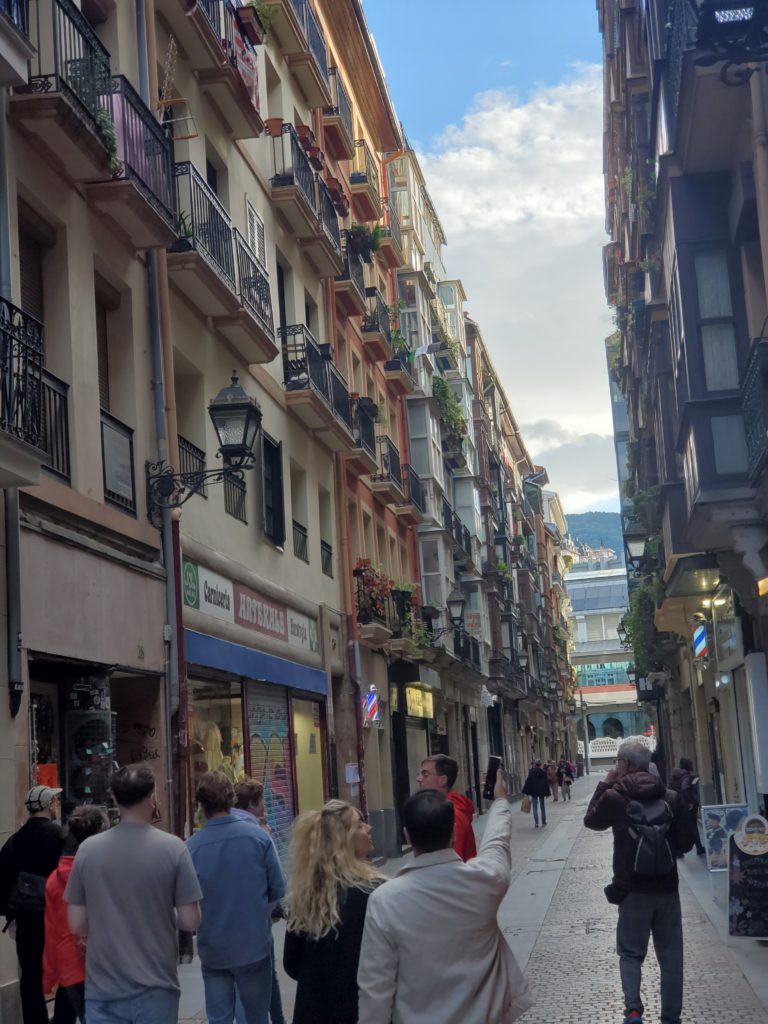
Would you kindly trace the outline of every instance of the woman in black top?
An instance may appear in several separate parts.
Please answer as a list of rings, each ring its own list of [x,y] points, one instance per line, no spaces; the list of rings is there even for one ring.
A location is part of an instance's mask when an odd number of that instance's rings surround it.
[[[287,899],[287,929],[284,951],[284,969],[298,983],[292,1024],[358,1024],[357,973],[368,895],[383,880],[368,859],[372,849],[371,830],[357,809],[342,801],[332,799],[319,811],[306,812],[296,821],[292,841],[289,891]]]

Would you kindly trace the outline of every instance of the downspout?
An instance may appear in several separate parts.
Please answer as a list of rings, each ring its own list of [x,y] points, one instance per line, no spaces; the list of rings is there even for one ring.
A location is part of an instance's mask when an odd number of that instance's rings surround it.
[[[179,667],[179,622],[177,614],[176,594],[178,583],[176,561],[174,555],[173,529],[170,511],[163,509],[161,519],[161,540],[163,561],[166,569],[166,590],[165,595],[167,628],[165,641],[168,645],[166,692],[166,786],[177,832],[183,835],[184,806],[174,787],[173,722],[178,715],[180,702]],[[155,430],[158,458],[166,463],[170,460],[165,410],[165,394],[163,354],[158,287],[158,270],[156,253],[150,249],[147,254],[148,318],[152,367],[152,389]],[[136,16],[140,95],[151,110],[152,79],[149,57],[150,24],[145,0],[136,0]],[[153,5],[150,0],[150,14],[154,17]]]
[[[20,710],[24,685],[22,675],[21,588],[20,551],[20,518],[18,488],[4,488],[5,535],[6,555],[5,564],[6,578],[7,634],[7,666],[10,716],[14,719]],[[7,88],[0,88],[0,295],[10,300],[12,295],[11,272],[10,210],[7,172],[8,166],[6,106],[7,102]]]

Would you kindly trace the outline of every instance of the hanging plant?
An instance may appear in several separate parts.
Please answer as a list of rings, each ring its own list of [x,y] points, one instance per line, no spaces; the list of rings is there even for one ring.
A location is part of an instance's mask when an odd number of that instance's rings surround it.
[[[438,405],[441,419],[447,432],[451,434],[463,435],[467,433],[467,424],[460,404],[449,384],[441,377],[437,376],[433,378],[432,393]]]
[[[380,250],[382,235],[382,229],[378,224],[371,229],[365,225],[353,224],[347,231],[347,243],[351,251],[361,256],[363,260],[370,263],[374,253]]]

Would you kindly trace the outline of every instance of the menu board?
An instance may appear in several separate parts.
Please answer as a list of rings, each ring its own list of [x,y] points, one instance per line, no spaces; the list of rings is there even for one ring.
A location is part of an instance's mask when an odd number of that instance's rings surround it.
[[[701,808],[701,816],[708,867],[710,871],[724,871],[728,869],[728,841],[730,836],[740,828],[744,818],[749,812],[748,806],[744,804],[729,804],[727,805],[709,805]]]
[[[768,821],[760,816],[755,815],[747,817],[741,829],[729,838],[729,932],[730,936],[760,939],[768,939]]]

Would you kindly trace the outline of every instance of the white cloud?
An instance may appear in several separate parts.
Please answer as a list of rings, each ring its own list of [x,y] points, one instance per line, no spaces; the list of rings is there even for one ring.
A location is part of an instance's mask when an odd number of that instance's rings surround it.
[[[599,66],[576,66],[561,85],[537,88],[526,98],[505,90],[480,94],[460,124],[449,126],[420,157],[431,193],[449,238],[446,259],[449,276],[461,277],[469,297],[468,312],[479,323],[519,422],[552,423],[560,432],[548,432],[551,485],[563,491],[569,511],[586,508],[591,494],[603,507],[615,500],[616,484],[612,445],[592,447],[592,461],[580,463],[581,484],[577,488],[572,469],[556,457],[559,447],[573,445],[581,435],[601,435],[605,442],[612,428],[603,339],[611,330],[602,287],[601,247],[605,241],[602,172],[602,80]]]

